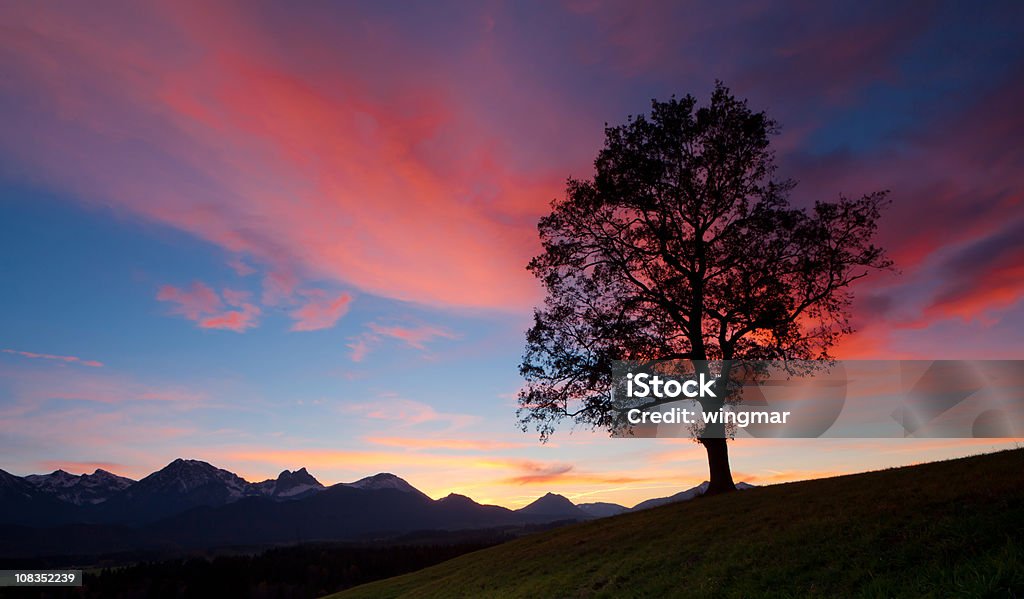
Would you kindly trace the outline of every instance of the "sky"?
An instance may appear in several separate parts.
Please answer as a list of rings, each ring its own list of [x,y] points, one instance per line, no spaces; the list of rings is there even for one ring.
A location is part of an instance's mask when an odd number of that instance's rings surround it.
[[[535,225],[570,177],[589,177],[607,123],[615,124],[674,94],[707,99],[716,79],[782,124],[774,143],[780,175],[799,181],[791,199],[799,206],[888,188],[892,202],[878,233],[900,272],[870,277],[857,285],[853,334],[834,352],[841,358],[1020,358],[1024,333],[1024,52],[1022,3],[765,2],[576,2],[278,3],[268,2],[0,3],[0,468],[16,474],[103,469],[138,478],[179,457],[202,459],[256,481],[304,466],[328,485],[389,470],[436,498],[453,492],[516,508],[551,490],[580,501],[635,502],[695,485],[707,477],[704,451],[689,439],[620,439],[565,424],[547,445],[517,427],[518,362],[541,289],[523,267],[539,249]],[[926,461],[1013,446],[999,440],[741,440],[730,446],[735,477],[760,485]]]

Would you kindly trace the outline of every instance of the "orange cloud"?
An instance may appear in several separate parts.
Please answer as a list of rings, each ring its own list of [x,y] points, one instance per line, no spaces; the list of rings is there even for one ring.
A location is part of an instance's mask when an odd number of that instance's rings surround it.
[[[621,475],[613,472],[597,473],[578,471],[574,464],[559,462],[544,462],[529,460],[496,458],[498,459],[483,459],[476,462],[477,467],[489,469],[514,470],[517,474],[491,482],[497,485],[512,485],[516,486],[538,484],[582,484],[615,485],[640,483],[652,481],[651,477],[631,475]]]
[[[418,450],[425,449],[490,451],[531,446],[531,444],[518,442],[508,442],[466,439],[443,439],[396,437],[366,437],[364,441],[377,445],[406,448]]]
[[[848,360],[863,359],[893,359],[901,357],[893,354],[889,342],[889,334],[888,326],[869,325],[863,329],[844,337],[830,350],[831,354],[840,359]]]
[[[771,484],[832,477],[848,473],[840,470],[787,470],[783,471],[769,470],[764,470],[758,473],[747,473],[738,471],[733,473],[734,480],[748,482],[752,484]]]
[[[986,271],[974,277],[970,282],[970,286],[950,290],[936,298],[926,311],[926,315],[931,319],[944,318],[958,318],[968,322],[980,321],[984,324],[993,324],[999,321],[991,313],[1018,304],[1024,297],[1024,265],[1017,256],[1018,262],[999,266],[995,268],[985,264],[979,264],[977,269]]]
[[[498,482],[502,484],[524,485],[537,484],[557,484],[561,485],[566,484],[577,485],[581,484],[592,485],[629,485],[640,484],[663,480],[661,476],[653,477],[619,476],[613,474],[587,473],[570,471],[541,474],[532,474],[508,478]]]
[[[505,479],[502,481],[506,484],[515,484],[520,485],[525,484],[548,483],[553,481],[562,479],[573,470],[574,466],[570,464],[526,464],[527,473]]]
[[[9,349],[1,349],[5,353],[21,356],[32,359],[52,360],[65,363],[73,363],[96,368],[105,366],[102,362],[94,360],[88,360],[80,358],[76,356],[72,356],[49,354]]]

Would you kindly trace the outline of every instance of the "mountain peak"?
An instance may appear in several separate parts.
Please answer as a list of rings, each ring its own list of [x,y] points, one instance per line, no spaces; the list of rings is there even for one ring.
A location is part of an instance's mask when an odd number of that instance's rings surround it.
[[[382,472],[358,480],[349,484],[351,485],[377,483],[388,481],[400,481],[404,480],[392,473],[386,472]]]
[[[547,492],[529,505],[540,503],[551,504],[553,505],[558,504],[569,504],[574,505],[569,499],[562,495],[551,492]]]
[[[364,490],[374,490],[391,489],[414,494],[425,497],[427,496],[400,477],[391,473],[383,472],[349,483],[342,483],[346,486]]]
[[[82,477],[83,476],[72,474],[62,469],[58,469],[46,475],[31,475],[36,477],[36,480],[46,480],[53,486],[71,486],[77,484]]]
[[[323,485],[303,467],[295,471],[285,470],[280,473],[276,479],[271,479],[255,485],[262,493],[275,497],[294,497],[323,489]]]
[[[526,506],[516,511],[523,514],[538,516],[563,516],[567,518],[585,518],[589,516],[587,513],[580,509],[567,498],[559,494],[549,492]]]
[[[200,467],[204,468],[208,467],[212,468],[213,466],[207,462],[201,460],[180,458],[179,457],[170,462],[165,468]]]
[[[222,488],[227,497],[237,498],[248,494],[249,483],[234,473],[219,468],[200,460],[177,458],[162,469],[151,474],[139,481],[140,488],[163,493],[190,493],[198,489],[213,486]]]
[[[107,479],[107,478],[120,479],[127,478],[118,475],[106,470],[100,468],[96,468],[92,474],[85,476],[89,476]]]
[[[316,482],[319,484],[313,476],[309,473],[305,467],[300,468],[300,469],[292,471],[287,469],[282,471],[277,478],[278,480],[285,479],[298,479],[305,480],[309,482]]]
[[[150,475],[166,472],[211,471],[218,470],[213,465],[200,460],[176,458],[161,469]]]

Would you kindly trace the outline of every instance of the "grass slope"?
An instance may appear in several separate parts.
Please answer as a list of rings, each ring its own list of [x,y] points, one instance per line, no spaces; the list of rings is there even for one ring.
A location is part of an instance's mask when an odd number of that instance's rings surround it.
[[[876,472],[778,485],[682,503],[570,526],[462,556],[423,570],[350,589],[333,597],[596,597],[669,596],[724,597],[776,596],[951,597],[957,596],[1024,597],[1024,449]]]

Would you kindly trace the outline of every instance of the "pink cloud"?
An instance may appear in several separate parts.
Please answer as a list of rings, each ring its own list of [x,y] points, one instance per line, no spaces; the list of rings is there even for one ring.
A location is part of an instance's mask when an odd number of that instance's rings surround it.
[[[322,292],[307,292],[309,298],[305,304],[291,312],[291,317],[297,321],[291,327],[291,331],[313,331],[333,327],[342,316],[347,313],[352,299],[351,294],[343,293],[333,297],[329,296]]]
[[[468,414],[442,412],[430,405],[422,402],[405,399],[392,394],[382,394],[375,402],[369,403],[350,404],[343,407],[344,412],[369,420],[388,421],[396,423],[401,427],[411,427],[431,423],[447,424],[446,430],[452,431],[466,428],[479,422],[480,416]]]
[[[273,306],[291,303],[299,283],[297,275],[290,270],[278,268],[272,271],[265,276],[263,280],[263,289],[262,302],[264,305]]]
[[[66,363],[72,363],[96,368],[105,366],[102,362],[94,360],[88,360],[75,356],[58,355],[8,349],[1,349],[5,353],[21,356],[26,358],[35,359],[51,360]]]
[[[398,339],[410,347],[423,351],[427,350],[425,345],[430,341],[441,338],[448,339],[456,339],[457,335],[445,329],[439,327],[428,325],[402,326],[398,325],[382,325],[378,323],[370,323],[368,326],[370,330],[350,340],[347,345],[351,351],[350,357],[355,362],[362,362],[373,347],[381,343],[384,338]]]
[[[257,318],[260,313],[260,309],[252,304],[245,304],[241,310],[235,310],[224,312],[208,318],[201,319],[198,327],[208,329],[219,329],[230,330],[236,332],[243,332],[247,329],[257,327]]]
[[[158,291],[156,300],[175,304],[171,311],[184,316],[190,320],[199,320],[201,315],[216,312],[221,306],[221,299],[213,289],[199,281],[195,281],[187,291],[170,285],[164,285]]]
[[[562,187],[564,168],[525,169],[492,117],[458,91],[467,81],[455,81],[456,73],[427,72],[413,60],[395,60],[382,80],[379,65],[345,58],[366,53],[364,27],[319,36],[282,28],[282,46],[242,24],[250,21],[226,5],[212,11],[170,2],[153,5],[121,18],[103,19],[83,9],[4,8],[2,17],[18,29],[0,40],[10,87],[28,99],[25,118],[4,138],[33,138],[33,144],[0,144],[6,155],[26,173],[86,201],[102,202],[192,234],[269,271],[262,305],[278,305],[302,283],[317,279],[339,281],[377,295],[430,304],[518,310],[537,299],[539,290],[523,267],[537,244],[531,224]],[[421,50],[395,37],[392,51],[414,58]],[[280,56],[280,47],[304,47],[301,55]],[[544,107],[544,102],[519,89],[524,101]],[[304,73],[288,64],[296,58],[312,69]]]
[[[24,405],[34,410],[40,408],[41,404],[50,400],[68,400],[89,402],[97,404],[119,404],[132,402],[149,403],[159,403],[163,405],[194,406],[205,401],[206,395],[199,391],[174,385],[155,384],[134,379],[125,375],[111,374],[106,370],[53,369],[41,370],[19,369],[14,370],[0,369],[0,376],[10,387],[15,406]]]
[[[516,48],[487,29],[458,41],[459,56],[446,55],[446,44],[426,46],[393,22],[362,15],[306,26],[284,17],[273,23],[229,5],[200,9],[185,3],[153,3],[121,15],[101,15],[84,7],[7,3],[0,10],[8,30],[0,41],[4,93],[11,99],[0,147],[14,172],[88,202],[98,202],[189,233],[246,260],[236,273],[265,272],[262,303],[296,309],[295,291],[312,280],[339,282],[374,294],[435,305],[522,310],[538,301],[538,288],[522,267],[537,248],[534,224],[551,198],[562,194],[564,175],[584,175],[600,141],[600,123],[643,108],[644,99],[628,92],[611,94],[607,101],[549,84],[541,71],[514,59]],[[719,75],[798,134],[783,140],[780,175],[799,178],[798,197],[808,200],[889,187],[896,201],[879,234],[905,273],[911,273],[944,247],[993,232],[1019,204],[1021,152],[1014,136],[1021,122],[1019,77],[979,95],[978,103],[917,126],[921,133],[892,132],[894,143],[860,156],[855,150],[799,156],[800,145],[837,116],[823,108],[855,103],[878,81],[898,86],[899,57],[931,25],[914,10],[899,10],[888,19],[830,13],[819,28],[784,27],[759,37],[747,29],[768,8],[752,4],[742,12],[707,10],[703,20],[683,19],[672,6],[585,5],[578,16],[597,32],[537,39],[537,50],[556,50],[583,74],[593,65],[614,84],[641,75],[683,87],[664,91],[701,92],[700,81]],[[976,280],[998,286],[985,294],[957,288],[938,291],[932,308],[922,307],[922,326],[1018,305],[1021,291],[1009,271]],[[191,319],[238,330],[256,322],[253,310],[230,316],[203,311]],[[715,47],[717,38],[747,40],[718,47],[708,60],[660,60],[667,56],[695,56],[688,45]],[[353,360],[364,359],[375,339],[369,336],[351,342]],[[821,89],[822,103],[792,90]],[[488,15],[485,20],[502,24],[504,15]]]
[[[372,331],[378,335],[401,340],[409,346],[424,351],[426,342],[439,338],[453,339],[457,336],[451,332],[441,328],[427,325],[407,327],[399,326],[385,326],[370,322],[369,326]]]
[[[364,360],[370,349],[369,345],[371,340],[364,335],[353,340],[346,345],[351,349],[351,359],[355,362],[361,362]]]
[[[248,291],[225,288],[221,294],[226,304],[236,307],[244,307],[248,302],[251,295]]]
[[[195,281],[187,291],[170,285],[165,285],[160,288],[156,296],[157,300],[175,304],[171,311],[197,323],[200,328],[229,330],[240,333],[257,325],[261,311],[259,307],[247,301],[250,296],[248,292],[230,289],[226,289],[222,292],[223,300],[218,293],[201,281]],[[236,309],[232,310],[223,310],[225,304]]]
[[[257,272],[256,269],[251,266],[240,256],[234,256],[229,259],[227,264],[231,268],[240,276],[244,277]]]

